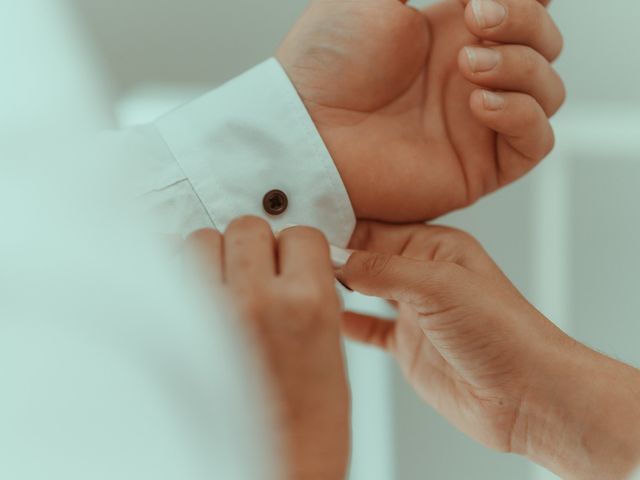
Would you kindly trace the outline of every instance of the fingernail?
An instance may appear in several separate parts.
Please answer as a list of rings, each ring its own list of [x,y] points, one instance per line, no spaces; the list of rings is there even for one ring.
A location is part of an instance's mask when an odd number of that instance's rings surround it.
[[[338,270],[345,266],[351,256],[355,252],[352,250],[348,250],[338,247],[331,245],[330,248],[330,253],[331,259],[334,269]]]
[[[350,292],[351,292],[355,291],[349,287],[345,282],[338,278],[336,278],[336,281],[345,289]]]
[[[472,72],[476,73],[489,71],[496,67],[502,55],[496,50],[485,48],[465,47],[465,51],[467,56],[469,65]]]
[[[506,9],[502,4],[494,0],[472,0],[472,8],[475,19],[479,27],[484,29],[495,27],[502,23],[506,15]]]
[[[490,91],[483,90],[483,102],[485,109],[489,110],[496,111],[503,109],[505,105],[505,100],[503,96]]]

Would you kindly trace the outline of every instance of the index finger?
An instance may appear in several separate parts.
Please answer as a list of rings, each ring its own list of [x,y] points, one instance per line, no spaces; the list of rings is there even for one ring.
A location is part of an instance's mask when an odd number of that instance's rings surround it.
[[[418,224],[401,226],[367,221],[360,221],[357,225],[349,247],[355,250],[362,250],[387,255],[395,255],[414,260],[425,262],[442,262],[455,264],[474,272],[486,278],[490,278],[502,282],[510,282],[476,239],[467,233],[453,228],[443,226]]]
[[[434,225],[417,224],[409,225],[396,225],[365,221],[358,222],[349,248],[390,255],[396,255],[415,260],[445,262],[454,263],[472,270],[485,265],[477,265],[479,258],[485,256],[482,246],[469,234],[449,227]]]
[[[563,47],[563,38],[561,33],[548,11],[544,7],[545,3],[537,0],[471,0],[465,9],[465,19],[470,32],[482,40],[500,43],[526,45],[536,50],[544,56],[547,60],[552,61],[558,57]]]

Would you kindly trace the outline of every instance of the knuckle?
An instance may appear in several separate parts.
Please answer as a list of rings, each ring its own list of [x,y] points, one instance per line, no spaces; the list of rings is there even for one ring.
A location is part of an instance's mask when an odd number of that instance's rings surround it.
[[[326,324],[322,319],[327,313],[338,315],[339,309],[339,300],[336,292],[316,283],[308,283],[304,284],[298,284],[294,287],[289,287],[284,298],[285,308],[287,312],[286,318],[283,318],[281,328],[285,329],[290,334],[298,336],[308,336],[314,332],[322,330]]]
[[[525,1],[519,1],[510,5],[509,28],[510,32],[518,32],[519,36],[525,41],[534,45],[538,45],[542,48],[541,52],[547,58],[552,61],[556,59],[563,50],[564,42],[562,35],[547,9],[537,0],[529,0]]]
[[[450,229],[450,233],[452,237],[456,240],[459,245],[466,247],[476,247],[479,243],[476,238],[467,232],[462,230],[456,229]]]
[[[554,48],[551,53],[551,61],[555,61],[561,55],[564,50],[565,42],[564,37],[560,31],[558,29],[557,36],[557,40],[555,43]]]
[[[478,240],[473,236],[467,232],[462,230],[450,227],[442,227],[441,235],[441,239],[446,242],[463,248],[474,248],[480,245]]]
[[[463,266],[454,262],[440,262],[436,265],[432,265],[431,267],[433,271],[433,279],[437,284],[433,287],[446,296],[452,294],[456,295],[460,286],[468,283],[469,271]]]
[[[567,96],[567,92],[566,87],[564,82],[556,72],[554,72],[557,87],[554,91],[554,95],[547,113],[548,113],[549,118],[559,111],[564,104],[566,100]]]
[[[469,255],[476,255],[484,251],[483,247],[479,241],[472,235],[462,230],[452,228],[448,228],[441,233],[439,240],[440,249],[440,256],[445,258],[451,262],[457,263],[462,261]]]
[[[457,235],[459,235],[459,243],[466,251],[474,253],[484,249],[477,238],[466,232],[461,232]]]
[[[472,235],[462,230],[447,226],[435,225],[430,225],[415,236],[415,243],[412,247],[414,253],[418,247],[422,251],[421,258],[427,260],[436,269],[449,263],[454,264],[465,265],[469,259],[486,254],[481,242]]]
[[[382,274],[387,270],[388,266],[391,261],[392,256],[388,254],[377,253],[373,253],[368,255],[364,260],[362,264],[362,269],[365,274],[371,277],[378,276]]]
[[[567,97],[567,91],[565,82],[563,81],[561,77],[559,77],[559,83],[561,91],[560,97],[561,101],[561,105],[566,101]]]
[[[525,96],[527,97],[523,97],[523,101],[518,115],[518,119],[520,123],[521,129],[527,129],[531,128],[535,126],[539,123],[541,117],[540,112],[540,107],[534,98],[529,96]]]
[[[299,283],[296,287],[288,288],[289,296],[289,300],[292,304],[300,306],[302,308],[320,308],[325,300],[329,298],[327,294],[327,289],[322,286],[317,282],[308,282],[303,284]]]
[[[337,293],[329,281],[326,286],[320,282],[289,282],[285,284],[266,286],[255,285],[242,291],[235,291],[235,304],[242,319],[248,327],[266,335],[271,338],[277,338],[279,342],[293,342],[298,345],[303,345],[317,338],[320,334],[333,326],[337,326],[340,308],[340,301]]]
[[[542,147],[541,158],[546,158],[553,150],[555,148],[556,140],[553,130],[552,129],[544,142],[543,141]]]
[[[543,6],[536,0],[523,1],[511,2],[512,11],[511,20],[511,27],[515,30],[522,32],[529,37],[537,36],[543,23],[544,19],[547,13]]]
[[[552,130],[550,128],[550,132],[544,136],[544,138],[539,141],[535,150],[531,156],[532,160],[540,161],[547,157],[553,150],[555,146],[555,136]]]

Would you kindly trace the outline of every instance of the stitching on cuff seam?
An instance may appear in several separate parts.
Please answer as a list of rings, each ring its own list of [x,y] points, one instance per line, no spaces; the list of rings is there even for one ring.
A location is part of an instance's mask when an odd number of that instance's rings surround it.
[[[155,121],[152,125],[155,130],[163,143],[180,169],[184,175],[185,179],[189,184],[195,196],[198,200],[203,209],[211,222],[217,229],[218,227],[205,203],[190,177],[187,174],[182,164],[164,136]],[[214,181],[217,185],[217,183],[214,177]]]

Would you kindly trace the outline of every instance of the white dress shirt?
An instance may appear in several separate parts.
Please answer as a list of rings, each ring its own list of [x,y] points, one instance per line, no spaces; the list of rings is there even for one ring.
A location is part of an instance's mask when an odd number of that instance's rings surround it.
[[[0,239],[0,476],[2,480],[269,480],[279,478],[272,437],[266,427],[263,391],[252,357],[253,348],[234,328],[240,323],[207,291],[201,297],[199,285],[163,252],[154,236],[150,236],[119,209],[117,200],[118,184],[80,169],[81,175],[70,176],[61,171],[42,176],[24,164],[0,177],[0,215],[4,222]],[[43,163],[67,160],[48,152]]]
[[[320,227],[334,245],[346,245],[356,221],[342,181],[300,98],[276,60],[270,60],[213,92],[161,118],[153,124],[103,135],[98,144],[86,145],[81,154],[55,148],[32,132],[38,118],[24,120],[24,135],[2,149],[8,159],[0,179],[0,215],[2,219],[0,293],[0,477],[14,480],[147,479],[222,479],[245,480],[279,478],[263,409],[262,389],[252,372],[251,345],[234,332],[235,321],[219,308],[205,308],[153,244],[130,225],[125,205],[132,194],[156,219],[162,232],[185,234],[208,225],[222,230],[237,215],[252,214],[266,217],[276,229],[295,223]],[[288,207],[282,214],[269,216],[263,209],[264,194],[277,189],[287,194]],[[131,185],[118,182],[117,164],[124,167]],[[51,84],[46,92],[54,99],[66,83]],[[84,105],[92,99],[78,95],[64,98]],[[66,119],[65,112],[50,110],[46,118]],[[60,142],[56,130],[48,138]]]
[[[143,203],[158,215],[164,232],[186,234],[201,227],[214,227],[222,231],[236,217],[249,214],[265,217],[276,231],[290,225],[303,224],[313,226],[323,231],[331,243],[338,246],[346,246],[355,226],[355,216],[344,185],[330,155],[304,105],[283,69],[275,59],[271,59],[206,95],[162,117],[153,124],[110,134],[105,145],[113,150],[111,157],[119,155],[129,159],[139,178],[138,192],[144,193]],[[289,206],[279,215],[268,215],[263,205],[264,196],[274,190],[284,192]]]

